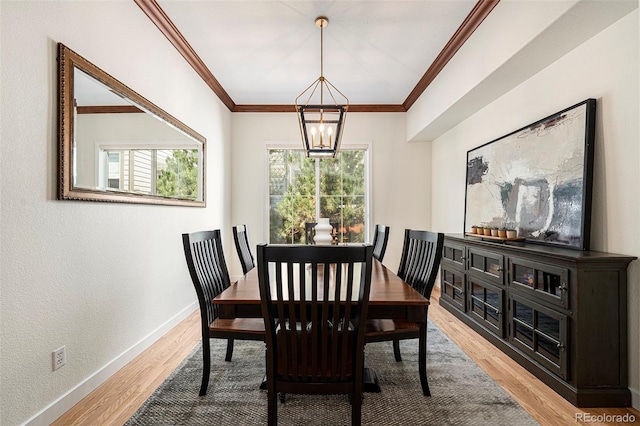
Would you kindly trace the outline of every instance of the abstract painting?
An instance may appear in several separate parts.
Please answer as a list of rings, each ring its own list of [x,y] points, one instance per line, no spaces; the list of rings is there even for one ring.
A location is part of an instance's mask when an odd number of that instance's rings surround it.
[[[596,99],[588,99],[582,102],[500,138],[468,151],[467,162],[465,212],[465,232],[470,232],[472,225],[515,228],[519,236],[527,241],[583,250],[589,250],[594,135]]]

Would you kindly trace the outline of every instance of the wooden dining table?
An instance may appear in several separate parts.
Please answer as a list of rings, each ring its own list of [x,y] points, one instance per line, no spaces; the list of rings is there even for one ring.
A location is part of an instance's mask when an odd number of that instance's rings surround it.
[[[429,301],[380,262],[373,259],[368,315],[369,320],[395,319],[415,322],[419,324],[421,333],[426,333],[427,321],[427,308]],[[262,317],[257,267],[253,269],[213,299],[213,303],[219,305],[219,317],[223,319],[242,318],[257,318]],[[380,389],[375,371],[369,367],[365,373],[365,391],[379,393]],[[421,383],[426,384],[426,347],[419,346],[419,367]],[[277,293],[272,289],[272,295]]]

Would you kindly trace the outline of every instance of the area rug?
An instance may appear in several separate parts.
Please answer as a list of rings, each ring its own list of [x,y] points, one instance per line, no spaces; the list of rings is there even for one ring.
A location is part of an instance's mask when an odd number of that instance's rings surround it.
[[[539,424],[458,347],[433,324],[429,320],[428,335],[428,358],[427,367],[431,397],[422,396],[417,363],[418,353],[417,340],[401,341],[402,362],[395,362],[391,343],[385,342],[366,345],[366,364],[377,371],[382,391],[378,393],[366,393],[362,409],[362,424],[367,425],[534,425]],[[212,369],[207,396],[198,397],[201,378],[202,354],[200,344],[128,421],[125,425],[265,425],[267,418],[267,402],[266,391],[258,389],[264,374],[264,343],[256,342],[236,341],[232,362],[224,362],[226,341],[212,339]],[[280,425],[350,425],[350,405],[346,396],[323,396],[287,395],[285,404],[278,404],[278,420]]]

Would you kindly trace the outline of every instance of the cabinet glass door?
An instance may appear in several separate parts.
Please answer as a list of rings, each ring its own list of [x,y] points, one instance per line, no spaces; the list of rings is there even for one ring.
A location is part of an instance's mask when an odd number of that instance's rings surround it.
[[[469,260],[469,271],[476,274],[484,279],[501,286],[503,285],[504,258],[502,254],[474,248],[469,248],[468,254]]]
[[[567,316],[530,301],[512,293],[509,302],[509,338],[514,345],[531,356],[550,370],[561,377],[567,380],[566,357]]]
[[[569,271],[565,269],[517,258],[512,257],[509,259],[510,271],[510,285],[520,291],[526,292],[534,296],[564,308],[569,308],[569,302],[568,296],[569,290]]]
[[[503,300],[503,290],[492,285],[470,277],[469,280],[469,306],[468,308],[470,316],[487,329],[501,337],[504,337],[503,328],[502,312]]]
[[[457,266],[464,269],[464,262],[466,259],[464,255],[465,250],[464,246],[459,245],[448,242],[445,242],[443,249],[443,260],[453,262]]]
[[[454,270],[450,270],[444,266],[441,268],[441,276],[442,296],[462,311],[465,311],[465,283],[464,274],[461,273]]]

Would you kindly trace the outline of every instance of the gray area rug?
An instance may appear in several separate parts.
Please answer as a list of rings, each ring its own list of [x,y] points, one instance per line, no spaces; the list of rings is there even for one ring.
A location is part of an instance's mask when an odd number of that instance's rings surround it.
[[[362,420],[365,425],[535,425],[539,424],[458,347],[433,324],[429,321],[428,336],[428,377],[432,397],[422,396],[417,364],[418,352],[416,339],[401,342],[403,362],[395,363],[391,342],[369,344],[366,348],[366,364],[376,370],[383,391],[379,393],[366,393],[362,409]],[[258,389],[264,374],[264,343],[256,342],[236,341],[232,362],[224,362],[226,342],[218,339],[212,339],[212,368],[208,394],[202,398],[198,396],[201,378],[201,349],[200,344],[128,421],[125,425],[265,425],[267,418],[267,393]],[[342,395],[331,396],[286,395],[286,403],[278,405],[279,425],[349,425],[351,416],[348,398]]]

